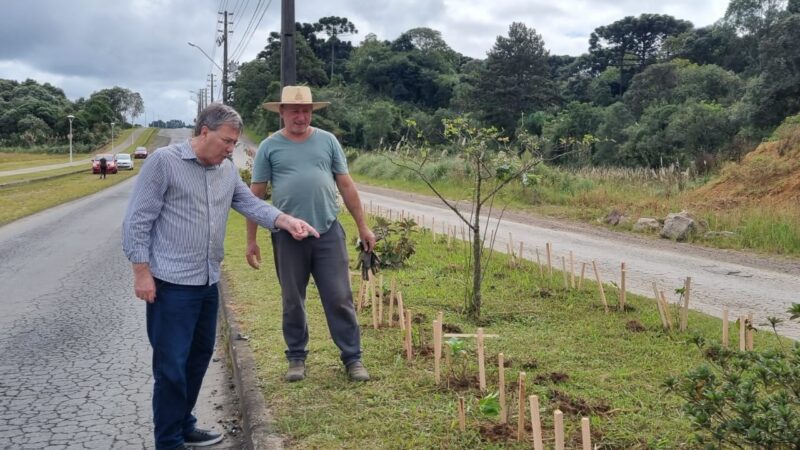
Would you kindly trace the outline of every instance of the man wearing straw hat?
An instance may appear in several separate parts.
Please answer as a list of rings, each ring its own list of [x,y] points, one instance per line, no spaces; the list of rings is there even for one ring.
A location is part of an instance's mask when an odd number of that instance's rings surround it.
[[[368,381],[369,376],[361,361],[360,332],[354,308],[350,285],[348,257],[344,231],[337,219],[339,208],[336,195],[337,189],[357,225],[362,247],[369,252],[374,249],[376,239],[366,222],[358,192],[348,170],[343,150],[333,134],[310,126],[313,111],[329,106],[329,102],[313,102],[310,88],[305,86],[284,86],[280,102],[264,103],[266,109],[280,114],[284,127],[267,138],[260,144],[253,166],[251,190],[257,197],[264,198],[268,181],[272,185],[272,204],[285,212],[306,221],[320,233],[319,239],[295,241],[286,232],[272,233],[273,252],[282,293],[283,311],[283,332],[287,347],[286,354],[289,364],[285,379],[290,382],[304,380],[309,335],[305,309],[306,290],[310,275],[315,279],[332,339],[340,350],[340,357],[352,381]],[[260,268],[261,257],[256,238],[257,224],[248,220],[246,261],[255,269]]]

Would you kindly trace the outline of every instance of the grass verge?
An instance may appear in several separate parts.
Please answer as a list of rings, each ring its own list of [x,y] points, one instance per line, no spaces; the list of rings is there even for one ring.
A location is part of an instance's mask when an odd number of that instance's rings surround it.
[[[57,178],[15,185],[0,189],[0,226],[7,223],[35,213],[94,193],[119,183],[139,173],[139,164],[133,171],[121,171],[117,174],[109,174],[105,180],[100,180],[98,175],[93,175],[89,171]],[[39,174],[27,174],[37,176]]]
[[[538,166],[535,185],[527,188],[514,181],[498,194],[494,205],[506,205],[515,210],[558,218],[565,218],[596,224],[613,209],[620,211],[632,221],[613,229],[631,232],[633,223],[640,217],[664,218],[670,213],[688,210],[708,223],[711,231],[731,231],[734,235],[723,237],[707,237],[698,234],[690,238],[690,242],[711,247],[745,250],[796,257],[800,256],[800,207],[795,203],[772,204],[766,201],[751,203],[740,203],[723,209],[692,191],[709,180],[702,177],[691,181],[680,180],[675,174],[656,174],[644,178],[648,171],[612,173],[608,171],[584,171],[572,172],[548,167]],[[351,171],[358,182],[430,195],[430,189],[411,172],[395,165],[386,157],[380,154],[361,154],[351,164]],[[472,184],[462,165],[451,158],[429,163],[426,174],[447,198],[469,200]]]
[[[511,363],[506,372],[511,424],[517,424],[513,382],[521,370],[527,372],[527,393],[540,395],[547,448],[553,446],[552,419],[556,406],[564,410],[569,449],[579,447],[580,415],[591,416],[594,441],[604,448],[685,448],[691,429],[677,397],[665,394],[661,384],[667,376],[681,373],[701,363],[700,351],[689,341],[693,333],[718,342],[722,322],[694,311],[689,314],[690,333],[664,334],[654,301],[629,294],[627,311],[603,314],[595,283],[585,282],[582,290],[565,290],[561,274],[540,277],[538,267],[525,261],[519,269],[509,269],[505,255],[496,254],[487,274],[484,289],[484,331],[501,337],[487,340],[488,391],[497,390],[496,354],[501,351]],[[306,306],[311,337],[307,380],[289,385],[282,380],[286,365],[281,327],[281,298],[268,243],[262,247],[263,263],[260,271],[251,270],[244,259],[244,220],[235,213],[229,221],[224,270],[233,292],[238,319],[255,355],[264,393],[290,448],[530,448],[530,441],[515,443],[516,426],[498,431],[495,421],[480,416],[476,380],[461,388],[434,385],[432,355],[421,356],[410,363],[405,362],[400,329],[392,328],[373,330],[369,308],[360,314],[364,360],[374,379],[364,385],[348,382],[338,358],[338,351],[330,339],[316,289],[311,285]],[[465,283],[465,260],[461,244],[449,248],[445,242],[432,243],[430,233],[419,233],[417,251],[407,268],[383,272],[386,287],[395,276],[408,308],[414,311],[416,352],[421,351],[420,340],[431,343],[431,322],[438,311],[444,311],[444,323],[468,333],[477,328],[460,314]],[[456,418],[457,396],[465,396],[468,407],[468,432],[459,433]],[[466,342],[471,354],[465,361],[468,374],[478,375],[473,343]],[[756,350],[776,345],[773,337],[765,334],[756,337]],[[444,374],[455,384],[460,365],[454,356],[453,372],[445,368]],[[342,219],[349,236],[356,236],[350,216]],[[615,302],[615,294],[609,293],[609,301]],[[736,335],[730,344],[737,346]]]
[[[4,153],[0,152],[0,172],[39,166],[55,164],[69,163],[69,155],[57,154],[29,153]],[[73,156],[73,161],[91,158],[91,154],[81,153],[82,154],[75,153]]]

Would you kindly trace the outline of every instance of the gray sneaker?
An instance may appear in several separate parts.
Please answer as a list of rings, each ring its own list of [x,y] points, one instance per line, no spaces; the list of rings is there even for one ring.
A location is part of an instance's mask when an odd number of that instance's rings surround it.
[[[368,381],[370,378],[368,373],[366,369],[363,365],[361,361],[356,361],[348,366],[347,369],[348,377],[353,381]]]
[[[303,380],[305,377],[305,364],[303,360],[289,360],[289,368],[286,373],[285,378],[286,382],[294,382]]]

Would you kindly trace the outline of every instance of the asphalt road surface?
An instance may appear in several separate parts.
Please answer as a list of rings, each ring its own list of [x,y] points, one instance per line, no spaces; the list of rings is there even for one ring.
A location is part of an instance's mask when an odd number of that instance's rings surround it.
[[[770,316],[788,319],[787,310],[793,302],[800,302],[800,262],[759,257],[739,252],[705,249],[655,238],[649,238],[614,232],[597,227],[547,219],[527,215],[506,213],[499,225],[495,245],[495,250],[505,252],[510,232],[516,253],[522,240],[524,257],[536,261],[536,248],[544,263],[546,242],[553,244],[553,265],[556,270],[562,267],[562,256],[566,259],[568,268],[570,250],[574,254],[576,277],[580,274],[581,263],[588,263],[586,277],[594,279],[590,261],[596,260],[604,282],[614,281],[619,285],[621,261],[626,263],[626,283],[628,291],[653,298],[652,282],[656,282],[672,304],[677,300],[673,289],[682,287],[686,277],[691,277],[690,307],[721,318],[724,305],[728,307],[731,321],[742,315],[753,312],[755,326],[766,324],[766,318]],[[401,211],[416,216],[425,216],[426,226],[430,227],[434,216],[436,231],[440,233],[449,225],[457,228],[459,237],[462,224],[452,210],[443,209],[443,203],[435,197],[415,195],[361,185],[359,189],[363,203],[377,212],[379,207],[393,210],[396,217]],[[800,339],[800,322],[783,323],[779,328],[780,333],[795,340]],[[487,229],[494,231],[497,221],[491,220]]]
[[[97,449],[148,449],[153,447],[151,401],[151,353],[146,334],[144,302],[135,298],[130,265],[121,251],[121,223],[133,182],[127,181],[96,194],[0,227],[0,403],[0,448]],[[201,425],[227,432],[228,438],[212,449],[241,448],[238,407],[219,345],[196,410]],[[190,130],[163,130],[170,139],[188,138]],[[103,182],[92,177],[87,182]]]

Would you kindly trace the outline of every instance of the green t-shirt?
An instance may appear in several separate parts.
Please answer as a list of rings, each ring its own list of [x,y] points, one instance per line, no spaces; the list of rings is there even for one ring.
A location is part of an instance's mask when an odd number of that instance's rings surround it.
[[[326,232],[337,217],[339,210],[334,174],[348,174],[347,162],[342,148],[333,134],[313,127],[311,135],[303,143],[292,142],[280,132],[276,132],[263,141],[260,145],[254,161],[252,176],[252,183],[270,182],[272,186],[272,204],[282,211],[304,220],[314,227],[320,234]]]

